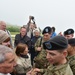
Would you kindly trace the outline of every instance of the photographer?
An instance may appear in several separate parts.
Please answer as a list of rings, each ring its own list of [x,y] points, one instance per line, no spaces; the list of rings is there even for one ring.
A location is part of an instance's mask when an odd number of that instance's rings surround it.
[[[31,38],[34,36],[33,31],[36,27],[37,28],[35,23],[34,18],[33,16],[29,16],[29,22],[27,24],[27,36]]]

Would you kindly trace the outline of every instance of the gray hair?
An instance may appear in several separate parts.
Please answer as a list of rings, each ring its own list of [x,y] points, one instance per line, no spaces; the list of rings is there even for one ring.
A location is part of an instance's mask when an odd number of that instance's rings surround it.
[[[0,21],[0,25],[3,23],[7,24],[3,21]]]
[[[2,63],[6,60],[6,56],[4,56],[8,53],[14,53],[12,49],[6,46],[2,45],[0,45],[0,63]]]

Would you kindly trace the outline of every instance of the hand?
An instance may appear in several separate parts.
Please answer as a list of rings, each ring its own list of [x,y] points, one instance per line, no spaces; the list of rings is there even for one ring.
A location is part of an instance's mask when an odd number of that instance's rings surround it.
[[[26,75],[31,75],[31,74],[33,70],[32,68],[31,70],[26,73]]]
[[[31,75],[37,75],[38,72],[40,72],[40,69],[36,68],[32,70]]]
[[[33,69],[31,70],[30,71],[25,74],[27,75],[36,75],[38,73]]]
[[[40,69],[36,68],[32,71],[36,72],[40,72]]]
[[[39,47],[38,46],[37,51],[41,51],[41,49],[43,48]]]
[[[31,71],[30,71],[25,74],[27,75],[31,75]]]
[[[33,19],[32,18],[32,16],[29,16],[29,20]]]

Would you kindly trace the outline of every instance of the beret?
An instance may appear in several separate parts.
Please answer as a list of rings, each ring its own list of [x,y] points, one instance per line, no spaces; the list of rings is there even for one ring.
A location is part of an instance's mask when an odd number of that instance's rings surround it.
[[[69,44],[73,46],[75,46],[75,38],[70,38],[72,39],[68,39],[68,44]]]
[[[64,31],[64,35],[67,35],[74,34],[74,30],[72,29],[66,29],[68,30]]]
[[[0,31],[0,43],[4,42],[9,36],[5,31],[1,30]]]
[[[52,31],[52,28],[48,26],[44,28],[42,34],[49,33],[53,32]]]
[[[50,40],[43,43],[43,45],[44,49],[51,50],[63,50],[67,48],[68,46],[68,41],[65,37],[61,36],[56,36],[50,39]]]

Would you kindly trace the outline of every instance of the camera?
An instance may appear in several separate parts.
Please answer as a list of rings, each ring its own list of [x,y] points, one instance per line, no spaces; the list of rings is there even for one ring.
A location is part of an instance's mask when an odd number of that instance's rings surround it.
[[[32,21],[34,18],[34,16],[31,16]]]

